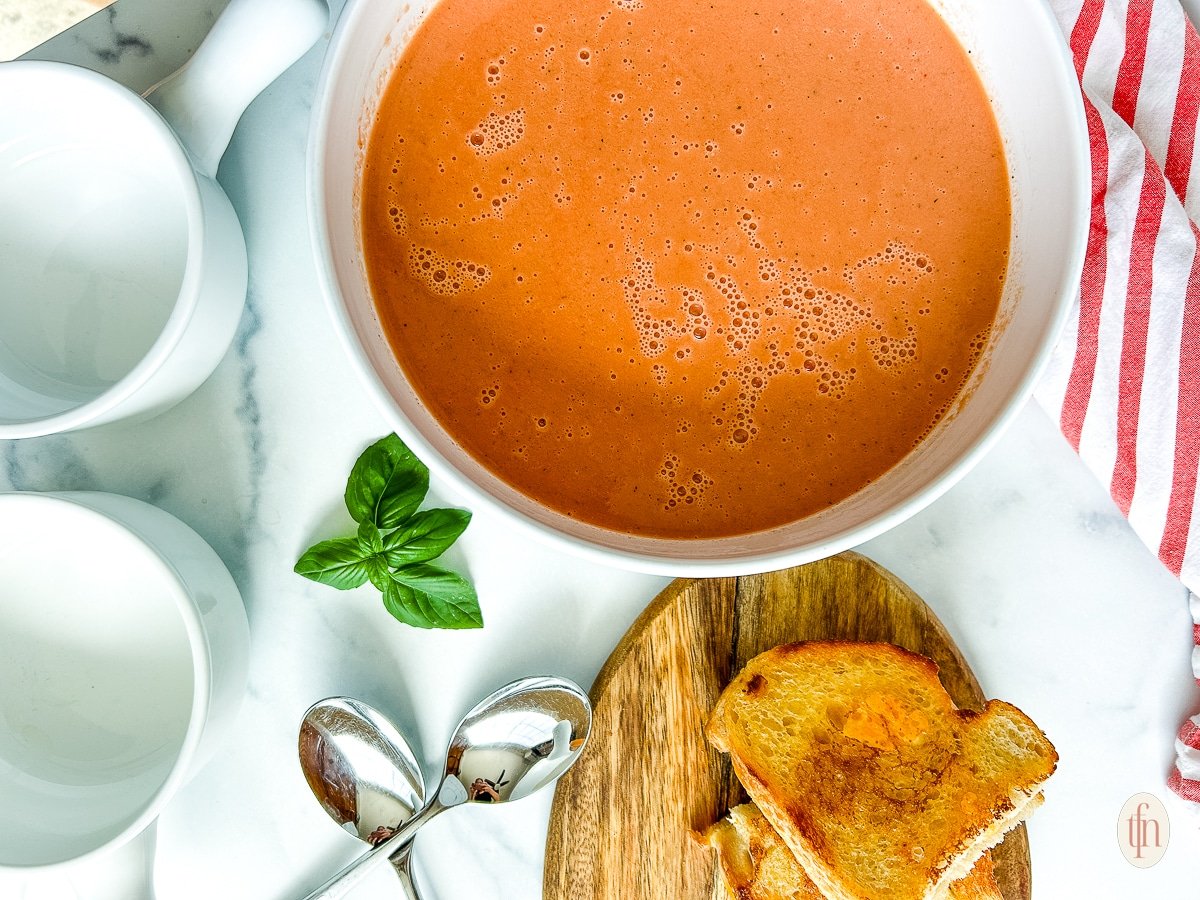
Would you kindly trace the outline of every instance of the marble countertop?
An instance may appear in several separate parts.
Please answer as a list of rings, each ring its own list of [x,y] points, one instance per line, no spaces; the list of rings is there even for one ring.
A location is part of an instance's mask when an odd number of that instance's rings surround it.
[[[349,529],[340,494],[356,454],[390,428],[357,383],[330,327],[317,282],[306,222],[304,165],[308,120],[324,40],[251,104],[218,173],[244,227],[251,262],[248,304],[234,345],[210,381],[178,407],[149,423],[112,425],[70,436],[0,443],[0,489],[115,491],[155,503],[193,526],[224,558],[243,592],[252,628],[252,670],[238,737],[176,797],[160,822],[156,879],[159,896],[176,900],[213,897],[286,900],[313,888],[358,852],[357,842],[331,825],[308,791],[296,762],[296,732],[303,712],[314,700],[340,693],[359,697],[396,716],[431,773],[439,769],[444,742],[463,711],[498,684],[528,673],[555,672],[589,685],[622,633],[667,580],[585,563],[527,543],[481,510],[448,562],[475,579],[488,627],[475,633],[422,633],[395,623],[369,589],[340,593],[294,576],[291,565],[309,543]],[[1080,464],[1046,415],[1032,404],[971,474],[923,513],[857,549],[888,567],[927,600],[953,634],[988,694],[1020,705],[1049,733],[1063,759],[1030,826],[1035,897],[1194,898],[1200,819],[1166,789],[1177,726],[1200,702],[1190,667],[1192,632],[1184,590],[1137,539],[1103,489]],[[432,822],[419,841],[416,864],[428,898],[533,898],[539,895],[549,795],[504,807],[460,810]],[[85,64],[141,90],[180,64],[199,42],[225,0],[122,0],[29,55]],[[1145,790],[1165,801],[1172,823],[1169,849],[1158,866],[1143,870],[1128,865],[1117,846],[1118,815],[1127,797]],[[361,887],[358,898],[399,896],[386,869]],[[464,502],[435,480],[431,499],[448,505]]]

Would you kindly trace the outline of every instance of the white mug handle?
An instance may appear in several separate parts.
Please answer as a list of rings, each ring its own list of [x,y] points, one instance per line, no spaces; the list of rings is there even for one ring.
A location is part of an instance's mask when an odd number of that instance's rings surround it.
[[[232,0],[199,48],[182,68],[147,91],[144,97],[164,116],[190,154],[196,167],[205,175],[214,175],[239,119],[252,100],[315,43],[328,24],[328,8],[323,0]]]
[[[156,822],[152,822],[142,832],[120,846],[97,857],[71,865],[67,877],[81,900],[155,900],[153,877],[156,840]]]

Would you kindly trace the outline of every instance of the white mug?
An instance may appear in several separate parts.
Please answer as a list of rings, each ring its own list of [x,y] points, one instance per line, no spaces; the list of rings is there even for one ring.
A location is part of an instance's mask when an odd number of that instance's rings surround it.
[[[0,439],[44,435],[159,413],[187,396],[211,374],[231,344],[245,301],[248,268],[243,234],[230,202],[215,180],[217,165],[248,102],[313,44],[328,23],[324,0],[233,0],[187,65],[141,98],[104,76],[70,64],[36,61],[0,62]]]
[[[233,725],[245,689],[249,654],[249,627],[237,586],[215,552],[188,526],[156,507],[114,493],[0,493],[0,896],[43,900],[151,900],[155,821],[173,794],[202,767]]]

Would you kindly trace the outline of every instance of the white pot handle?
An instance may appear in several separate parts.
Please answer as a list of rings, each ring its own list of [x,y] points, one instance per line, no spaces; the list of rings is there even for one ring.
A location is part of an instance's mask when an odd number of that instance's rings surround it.
[[[165,117],[188,150],[198,170],[213,176],[239,119],[251,101],[316,42],[328,24],[328,8],[323,0],[232,0],[199,48],[182,68],[150,89],[144,96]]]

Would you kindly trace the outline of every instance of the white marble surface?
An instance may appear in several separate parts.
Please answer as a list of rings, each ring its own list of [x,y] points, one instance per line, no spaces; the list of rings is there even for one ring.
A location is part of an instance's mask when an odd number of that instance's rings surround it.
[[[357,853],[356,842],[333,827],[311,797],[297,766],[295,746],[299,718],[310,703],[331,693],[356,695],[395,715],[433,774],[446,738],[463,710],[496,685],[523,674],[554,671],[589,685],[615,642],[665,580],[586,564],[522,542],[482,510],[448,561],[476,580],[488,626],[478,633],[423,633],[398,625],[367,589],[344,594],[301,580],[290,568],[307,544],[350,526],[339,499],[351,461],[389,426],[359,389],[328,325],[311,258],[304,195],[304,143],[322,48],[318,46],[252,104],[219,171],[245,229],[250,258],[249,302],[236,343],[211,380],[175,410],[147,424],[109,426],[75,436],[0,443],[0,489],[100,489],[153,501],[195,527],[225,559],[243,591],[254,635],[251,681],[237,740],[177,796],[160,823],[156,882],[160,897],[277,900],[300,896]],[[1177,724],[1200,703],[1189,667],[1191,632],[1184,591],[1140,543],[1040,410],[1031,406],[971,475],[918,517],[860,548],[904,579],[943,617],[989,694],[1017,703],[1046,729],[1063,759],[1030,826],[1036,898],[1195,898],[1200,822],[1165,787]],[[457,811],[432,823],[418,841],[418,868],[429,898],[538,898],[549,796],[501,808]],[[77,61],[143,89],[186,57],[224,0],[122,1],[30,55]],[[1117,818],[1124,800],[1144,790],[1167,802],[1173,828],[1166,857],[1149,871],[1130,867],[1117,848]],[[386,870],[355,894],[366,899],[399,896]],[[461,503],[444,485],[434,483],[433,500]]]

